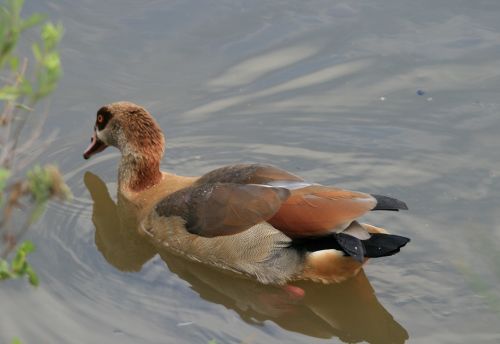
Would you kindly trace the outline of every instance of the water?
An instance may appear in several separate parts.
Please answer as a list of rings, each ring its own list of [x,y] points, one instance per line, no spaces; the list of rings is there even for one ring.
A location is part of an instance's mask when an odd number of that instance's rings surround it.
[[[76,197],[70,204],[53,204],[29,236],[39,247],[32,261],[41,278],[41,286],[35,290],[23,282],[9,281],[1,285],[0,343],[18,335],[24,342],[71,343],[205,343],[214,338],[220,343],[313,343],[332,342],[404,343],[446,343],[499,343],[500,271],[498,196],[500,189],[500,102],[500,4],[496,1],[330,1],[140,1],[87,1],[28,2],[26,12],[43,11],[61,20],[67,31],[61,48],[65,74],[53,101],[46,132],[59,128],[58,138],[39,160],[58,162]],[[118,154],[110,149],[86,162],[80,157],[89,140],[96,111],[102,104],[126,99],[144,105],[155,115],[166,134],[168,147],[162,168],[181,174],[200,174],[223,164],[252,161],[274,164],[314,181],[358,190],[393,195],[408,202],[410,212],[371,214],[364,219],[413,240],[399,255],[370,262],[358,277],[340,285],[297,284],[306,290],[306,299],[299,301],[274,287],[267,287],[161,253],[125,233],[95,229],[92,220],[93,206],[112,224]]]

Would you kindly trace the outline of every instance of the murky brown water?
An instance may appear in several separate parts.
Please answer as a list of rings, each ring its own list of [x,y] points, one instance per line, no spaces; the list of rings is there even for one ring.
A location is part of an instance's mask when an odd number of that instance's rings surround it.
[[[28,2],[28,11],[43,10],[62,21],[67,31],[63,44],[64,80],[54,97],[47,131],[59,129],[58,138],[40,161],[56,161],[64,172],[76,198],[69,204],[52,204],[31,236],[39,248],[32,261],[41,277],[41,286],[36,290],[21,282],[5,282],[0,290],[0,343],[17,336],[27,343],[207,343],[212,337],[220,343],[311,343],[334,342],[411,343],[500,343],[500,248],[499,198],[500,184],[500,3],[496,1],[411,1],[389,0],[346,2],[330,1],[87,1]],[[306,290],[306,298],[299,301],[276,288],[265,286],[158,252],[120,228],[114,207],[118,153],[110,149],[88,162],[80,157],[89,139],[96,111],[101,104],[125,99],[144,105],[155,115],[166,134],[168,147],[163,167],[179,174],[197,175],[223,164],[238,162],[270,162],[312,180],[358,190],[397,196],[408,203],[410,212],[369,214],[365,220],[389,228],[392,232],[413,238],[400,255],[371,261],[359,277],[339,285],[298,284]]]

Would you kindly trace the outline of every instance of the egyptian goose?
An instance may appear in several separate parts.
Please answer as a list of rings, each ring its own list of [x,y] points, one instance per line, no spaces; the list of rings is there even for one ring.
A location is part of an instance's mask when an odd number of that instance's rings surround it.
[[[338,282],[357,274],[367,259],[393,255],[409,242],[408,238],[388,234],[384,229],[357,222],[357,218],[372,210],[396,210],[408,209],[405,203],[391,197],[355,192],[308,182],[293,174],[273,166],[261,164],[241,164],[222,167],[198,177],[185,177],[160,171],[160,164],[164,151],[165,140],[160,128],[152,116],[144,108],[129,102],[118,102],[104,106],[98,110],[91,143],[82,156],[86,159],[110,146],[118,147],[122,155],[118,171],[118,194],[134,204],[139,220],[138,232],[149,238],[152,244],[197,261],[254,277],[262,283],[285,284],[290,280],[309,279],[325,283]]]
[[[137,230],[138,226],[134,217],[133,205],[120,196],[115,202],[112,198],[106,185],[97,175],[87,171],[84,175],[83,181],[93,201],[92,221],[95,226],[95,243],[97,248],[108,263],[120,271],[129,272],[138,271],[157,254],[167,266],[170,272],[189,284],[189,288],[202,299],[212,303],[219,304],[237,313],[243,321],[253,324],[262,324],[267,321],[271,321],[287,331],[298,332],[308,336],[323,338],[339,337],[341,342],[392,343],[404,343],[408,338],[408,333],[392,316],[379,301],[373,288],[362,270],[355,276],[342,283],[325,285],[308,281],[295,281],[291,290],[289,286],[266,285],[237,274],[186,259],[166,249],[153,246],[149,240],[145,240]]]

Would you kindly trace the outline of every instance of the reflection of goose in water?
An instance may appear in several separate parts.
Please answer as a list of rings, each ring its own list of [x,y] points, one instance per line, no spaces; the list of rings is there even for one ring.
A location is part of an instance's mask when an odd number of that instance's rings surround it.
[[[345,190],[307,182],[293,174],[269,165],[249,164],[231,165],[214,170],[200,177],[184,177],[162,172],[159,168],[164,148],[164,137],[155,120],[144,108],[128,102],[120,102],[104,106],[98,111],[91,144],[83,155],[86,159],[110,146],[116,146],[122,153],[118,177],[119,198],[128,201],[140,220],[139,227],[143,235],[148,236],[153,245],[217,267],[252,276],[263,283],[284,284],[291,280],[307,279],[325,282],[338,282],[357,274],[367,258],[387,256],[397,253],[410,239],[388,234],[383,229],[356,222],[357,218],[371,210],[392,210],[407,209],[405,203],[393,198]]]
[[[269,285],[265,285],[231,272],[213,268],[204,264],[187,260],[164,249],[159,249],[152,245],[137,230],[137,221],[133,204],[122,197],[118,197],[118,206],[111,198],[105,184],[97,176],[87,172],[83,180],[93,199],[93,212],[92,219],[96,228],[95,237],[96,245],[107,261],[116,268],[122,271],[139,271],[143,265],[158,253],[172,272],[189,283],[193,289],[204,299],[224,306],[237,312],[244,321],[258,324],[270,319],[286,330],[321,338],[337,337],[348,343],[365,341],[369,343],[404,343],[408,336],[406,330],[394,320],[378,301],[363,271],[345,282],[327,285],[304,281],[295,284],[305,291],[305,296],[301,299],[281,288]]]

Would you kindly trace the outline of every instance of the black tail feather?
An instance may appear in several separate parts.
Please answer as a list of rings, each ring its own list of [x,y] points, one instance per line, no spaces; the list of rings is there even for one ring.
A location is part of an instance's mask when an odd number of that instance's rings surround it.
[[[371,196],[373,196],[377,201],[377,205],[371,210],[387,210],[391,211],[408,210],[406,203],[395,198],[390,197],[381,195],[372,194]]]
[[[367,240],[362,241],[365,249],[365,257],[375,258],[379,257],[390,256],[394,254],[399,252],[401,247],[403,247],[411,240],[405,237],[396,235],[388,234],[380,234],[372,234],[370,238]]]
[[[351,235],[342,233],[337,233],[335,237],[343,252],[352,257],[359,262],[363,262],[364,258],[366,254],[364,247],[363,241]]]
[[[405,246],[411,239],[402,236],[387,234],[371,234],[370,239],[362,240],[347,234],[341,233],[333,233],[326,236],[316,237],[297,238],[292,240],[290,247],[311,252],[329,249],[335,249],[341,251],[357,260],[361,262],[365,258],[375,258],[394,255],[400,251],[400,248]]]

